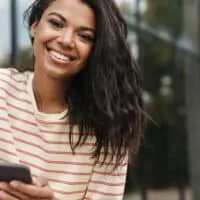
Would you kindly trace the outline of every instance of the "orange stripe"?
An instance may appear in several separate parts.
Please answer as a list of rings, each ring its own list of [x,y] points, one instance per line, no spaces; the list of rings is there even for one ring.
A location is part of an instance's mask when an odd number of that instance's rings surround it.
[[[126,183],[122,182],[116,183],[112,183],[100,181],[95,181],[91,180],[91,183],[101,185],[108,186],[117,187],[122,186]]]
[[[126,176],[126,173],[121,173],[111,172],[113,173],[109,172],[108,173],[94,170],[93,173],[100,175],[107,176]]]
[[[11,105],[13,104],[7,102],[7,105],[17,110],[18,111],[20,111],[31,115],[32,117],[34,114],[35,113],[26,109],[21,108],[15,105]]]
[[[15,131],[22,132],[20,133],[24,134],[28,136],[31,136],[41,139],[42,142],[49,144],[55,144],[66,145],[70,145],[70,143],[66,141],[62,142],[64,141],[51,141],[44,139],[41,135],[25,130],[19,128],[14,126],[11,126],[13,130],[14,129]],[[94,143],[90,142],[92,143],[84,143],[85,146],[93,146],[96,144]]]
[[[55,182],[55,183],[59,183],[69,185],[87,185],[88,183],[88,181],[84,182],[77,182],[63,181],[61,180],[48,178],[48,181]],[[39,176],[35,175],[32,174],[33,177],[37,178]],[[78,178],[78,175],[77,176]]]
[[[22,119],[19,118],[11,114],[8,114],[9,117],[19,122],[23,122],[23,123],[31,125],[35,127],[37,127],[37,124],[31,121],[26,120]]]
[[[109,193],[96,190],[88,189],[88,192],[93,193],[94,193],[106,196],[120,196],[118,197],[123,196],[123,193]]]
[[[87,166],[91,166],[95,165],[91,162],[92,163],[84,162],[78,162],[62,161],[54,161],[48,160],[38,155],[29,153],[30,152],[26,152],[26,153],[21,150],[17,149],[17,151],[26,155],[31,155],[31,156],[40,160],[46,163],[52,164],[63,165],[74,165]]]
[[[19,102],[24,103],[31,104],[31,101],[27,100],[28,99],[23,99],[16,96],[15,96],[8,91],[4,88],[0,86],[0,90],[6,93],[9,97],[19,101]]]
[[[47,153],[52,154],[63,154],[67,156],[67,155],[77,156],[75,155],[81,156],[85,156],[89,157],[87,156],[92,156],[92,153],[88,153],[82,152],[78,153],[80,152],[77,152],[73,155],[73,153],[71,152],[66,152],[68,151],[64,152],[54,151],[44,150],[41,146],[41,150],[43,150]],[[52,161],[44,159],[38,155],[36,155],[32,153],[19,149],[18,150],[19,152],[25,154],[33,156],[36,158],[37,158],[45,162],[49,163],[53,162],[52,163],[54,163],[58,162],[58,164],[64,164],[66,163],[62,163],[57,161],[52,162]]]
[[[17,154],[13,152],[0,148],[0,151],[8,154],[13,156],[17,156]]]
[[[51,173],[60,174],[66,174],[67,172],[68,171],[58,170],[52,170],[40,167],[40,166],[30,163],[26,161],[20,160],[20,162],[26,164],[24,165],[30,166],[37,169],[41,170],[41,172]],[[77,166],[77,164],[72,162],[69,162],[68,165],[73,165]],[[81,165],[80,162],[79,164]]]
[[[65,195],[72,195],[81,194],[79,193],[84,194],[85,194],[85,190],[81,191],[72,191],[70,192],[62,191],[52,188],[54,192],[55,191],[57,193]]]
[[[1,127],[0,126],[0,131],[3,131],[7,133],[11,133],[10,130],[5,129]]]
[[[19,73],[17,73],[13,70],[11,70],[7,72],[12,72],[8,74],[1,71],[0,74],[1,75],[6,76],[6,78],[11,79],[16,82],[19,83],[23,83],[25,86],[27,84],[27,80],[17,80],[17,79],[13,77],[11,73],[13,73],[13,72],[17,74]]]
[[[14,143],[12,141],[4,139],[5,138],[0,138],[0,141],[8,144],[14,145]]]
[[[8,119],[6,118],[0,117],[0,119],[1,121],[8,122]],[[0,107],[0,109],[1,109],[1,108]]]
[[[14,89],[18,92],[21,92],[27,94],[28,93],[27,90],[23,90],[17,87],[6,80],[2,79],[1,77],[0,80],[1,81],[5,83],[9,86]],[[17,83],[16,85],[18,85]]]

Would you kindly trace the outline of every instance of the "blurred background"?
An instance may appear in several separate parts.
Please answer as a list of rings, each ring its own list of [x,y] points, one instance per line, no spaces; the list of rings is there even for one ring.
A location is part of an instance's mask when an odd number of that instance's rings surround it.
[[[149,114],[154,122],[149,121],[146,128],[145,137],[140,149],[139,155],[133,164],[129,166],[127,179],[125,200],[200,200],[200,93],[199,89],[200,81],[200,0],[116,0],[117,3],[127,22],[129,30],[128,40],[133,56],[140,65],[144,76],[144,83],[145,89],[143,95]],[[31,61],[32,55],[27,27],[23,22],[23,12],[33,0],[0,0],[0,12],[2,17],[0,21],[0,65],[3,67],[7,65],[15,65],[27,68],[32,68]]]

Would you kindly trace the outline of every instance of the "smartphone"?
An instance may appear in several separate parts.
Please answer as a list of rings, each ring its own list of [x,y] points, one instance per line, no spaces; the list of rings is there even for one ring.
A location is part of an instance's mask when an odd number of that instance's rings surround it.
[[[23,182],[27,184],[32,184],[32,180],[30,170],[28,167],[20,164],[10,163],[0,163],[0,182],[9,182],[15,180]]]

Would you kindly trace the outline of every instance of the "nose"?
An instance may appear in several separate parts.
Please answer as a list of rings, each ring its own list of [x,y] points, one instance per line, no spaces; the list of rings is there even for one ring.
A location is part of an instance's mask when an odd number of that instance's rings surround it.
[[[65,30],[63,30],[60,35],[58,41],[63,48],[74,48],[75,46],[74,35],[73,30],[69,29]]]

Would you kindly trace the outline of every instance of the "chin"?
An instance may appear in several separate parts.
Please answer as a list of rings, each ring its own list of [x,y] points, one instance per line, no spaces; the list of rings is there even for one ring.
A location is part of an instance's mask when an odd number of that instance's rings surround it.
[[[70,69],[66,70],[60,69],[51,69],[53,68],[47,70],[47,72],[48,76],[53,78],[55,79],[59,79],[57,80],[61,79],[61,80],[70,78],[75,76],[82,70],[74,70]]]

